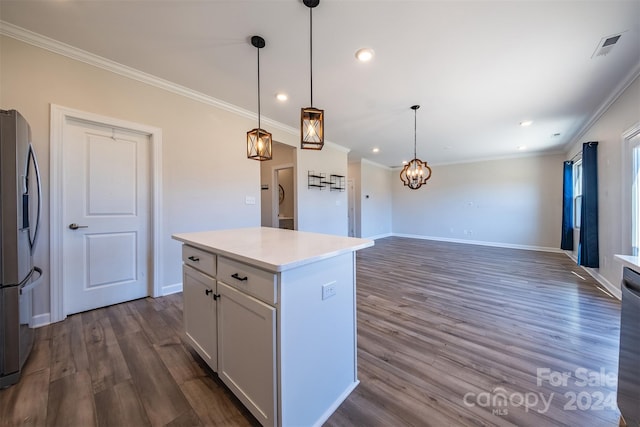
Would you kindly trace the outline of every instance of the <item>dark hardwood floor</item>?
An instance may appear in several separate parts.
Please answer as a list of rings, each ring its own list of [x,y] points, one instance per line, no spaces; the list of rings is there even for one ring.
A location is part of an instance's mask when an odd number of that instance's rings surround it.
[[[615,406],[620,303],[599,289],[597,283],[563,254],[558,254],[390,237],[376,241],[376,246],[358,252],[358,370],[361,383],[328,421],[326,426],[468,426],[489,425],[550,426],[617,426],[619,414]],[[148,298],[71,316],[62,322],[38,329],[36,344],[20,383],[0,392],[0,425],[69,426],[187,426],[206,425],[233,426],[257,425],[253,418],[182,339],[182,295],[178,294],[156,299]]]

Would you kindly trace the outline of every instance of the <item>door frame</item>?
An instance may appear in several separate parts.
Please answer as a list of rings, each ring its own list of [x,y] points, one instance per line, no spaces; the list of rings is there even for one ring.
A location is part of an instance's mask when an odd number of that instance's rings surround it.
[[[162,274],[161,270],[162,242],[161,233],[162,167],[162,130],[159,128],[51,104],[50,117],[50,249],[50,319],[52,323],[63,320],[66,316],[64,305],[62,242],[62,234],[65,226],[61,222],[63,218],[63,162],[62,143],[67,120],[74,119],[109,127],[145,134],[150,140],[149,161],[150,168],[149,181],[149,226],[149,241],[152,264],[150,268],[152,274],[147,276],[153,285],[148,287],[148,295],[155,297],[162,296]]]

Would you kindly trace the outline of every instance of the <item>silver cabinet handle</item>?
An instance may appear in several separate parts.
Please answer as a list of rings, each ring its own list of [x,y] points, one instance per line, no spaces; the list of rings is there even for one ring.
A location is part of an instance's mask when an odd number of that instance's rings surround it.
[[[70,224],[69,224],[68,228],[72,230],[76,230],[80,228],[88,228],[88,226],[84,225],[79,225],[76,223],[72,223]]]

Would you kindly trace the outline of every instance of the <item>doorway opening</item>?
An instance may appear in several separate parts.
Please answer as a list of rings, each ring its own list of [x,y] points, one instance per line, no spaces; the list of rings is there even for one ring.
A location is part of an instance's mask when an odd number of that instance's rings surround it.
[[[297,212],[297,186],[295,162],[295,147],[273,141],[273,160],[261,162],[261,225],[265,227],[282,228],[296,230],[297,226],[296,216]]]
[[[354,181],[351,179],[347,181],[348,201],[348,221],[349,225],[348,234],[349,237],[357,237],[356,230],[356,214],[355,191],[355,186]]]
[[[279,228],[295,230],[294,211],[294,197],[295,199],[294,185],[293,166],[289,167],[279,168],[274,170],[274,189],[278,187],[277,204],[274,199],[274,210],[273,214],[274,222],[273,226]],[[275,223],[277,219],[277,224]]]

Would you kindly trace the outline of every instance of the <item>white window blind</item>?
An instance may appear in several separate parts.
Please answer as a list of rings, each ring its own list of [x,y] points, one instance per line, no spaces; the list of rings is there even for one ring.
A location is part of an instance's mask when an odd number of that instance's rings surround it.
[[[574,163],[573,168],[573,184],[574,212],[574,219],[573,223],[575,229],[580,228],[581,224],[581,212],[582,190],[582,159],[579,159]]]

